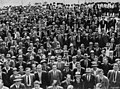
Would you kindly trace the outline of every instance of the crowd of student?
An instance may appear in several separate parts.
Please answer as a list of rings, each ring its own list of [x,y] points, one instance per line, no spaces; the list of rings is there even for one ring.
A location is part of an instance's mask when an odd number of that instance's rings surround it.
[[[36,5],[18,6],[7,6],[0,9],[0,89],[61,89],[120,89],[120,70],[119,72],[120,64],[120,7],[120,3],[110,3],[112,2],[104,3],[105,2],[97,3],[71,4],[54,3],[48,4],[47,3],[41,4],[36,3]]]

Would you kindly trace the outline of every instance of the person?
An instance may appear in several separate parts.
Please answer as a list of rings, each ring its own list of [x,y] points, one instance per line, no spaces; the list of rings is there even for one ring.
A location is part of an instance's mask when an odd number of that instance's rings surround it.
[[[11,84],[15,83],[14,82],[15,77],[20,75],[17,70],[17,68],[13,68],[13,73],[10,77]]]
[[[101,88],[104,89],[109,89],[109,79],[103,74],[103,70],[101,69],[98,70],[98,75],[96,77],[96,83],[101,83]]]
[[[50,86],[46,89],[62,89],[64,88],[58,85],[58,81],[57,80],[53,80],[52,86]]]
[[[8,87],[4,86],[4,84],[1,78],[0,80],[0,89],[10,89]]]
[[[16,76],[14,80],[15,83],[10,86],[10,89],[26,89],[25,85],[22,83],[21,84],[22,79],[21,76]]]
[[[107,76],[109,80],[109,83],[110,87],[109,85],[110,89],[119,89],[120,87],[120,81],[119,83],[120,79],[120,74],[119,70],[118,72],[119,68],[117,63],[114,63],[113,68],[113,70],[109,70],[108,75]]]
[[[34,84],[34,88],[31,89],[44,89],[40,87],[40,82],[39,81],[35,81]]]
[[[25,84],[26,88],[27,89],[32,89],[33,88],[34,76],[35,75],[31,74],[31,68],[27,67],[25,73],[26,74],[22,76],[22,82]]]
[[[91,68],[87,68],[86,70],[86,74],[83,74],[82,78],[83,80],[83,85],[84,89],[94,89],[95,85],[95,79],[96,79],[94,75],[93,76]]]
[[[5,79],[4,84],[5,86],[10,87],[11,85],[10,77],[13,73],[13,69],[9,66],[9,62],[7,60],[5,63],[5,66],[2,71],[5,73],[5,78],[6,76],[7,82]]]
[[[73,82],[71,78],[71,75],[69,74],[67,74],[67,76],[65,80],[61,82],[61,86],[65,89],[67,89],[68,86],[73,84]]]
[[[76,72],[75,74],[75,78],[73,82],[73,85],[74,89],[83,89],[83,78],[82,80],[80,72]]]
[[[37,73],[33,74],[36,75],[34,77],[34,81],[39,81],[40,82],[40,86],[44,89],[46,89],[46,87],[47,87],[49,82],[47,81],[48,79],[48,73],[47,72],[42,70],[42,66],[43,65],[39,64],[37,66]]]

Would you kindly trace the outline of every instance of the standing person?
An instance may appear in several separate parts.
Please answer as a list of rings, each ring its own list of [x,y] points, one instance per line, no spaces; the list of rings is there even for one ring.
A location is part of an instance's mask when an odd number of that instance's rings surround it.
[[[80,72],[76,72],[75,75],[75,81],[73,83],[74,89],[83,89],[83,79],[82,81]]]
[[[86,74],[83,74],[82,78],[84,83],[84,85],[83,83],[84,89],[94,89],[95,85],[95,77],[92,73],[92,72],[91,68],[87,68],[86,70]]]
[[[34,84],[34,88],[31,89],[44,89],[40,87],[40,82],[39,81],[35,81]]]
[[[50,84],[53,83],[53,80],[57,80],[57,81],[59,85],[62,79],[62,75],[61,71],[56,68],[58,67],[54,64],[52,68],[54,69],[50,70],[48,74],[49,78]]]
[[[8,87],[12,86],[11,85],[10,77],[13,73],[13,69],[10,67],[9,62],[6,61],[5,64],[5,66],[2,71],[5,73],[5,78],[4,85]]]
[[[72,85],[73,81],[72,83],[71,75],[69,74],[68,73],[65,80],[61,82],[61,86],[65,89],[68,89],[66,88],[70,85]]]
[[[27,66],[25,73],[26,74],[22,76],[23,80],[22,80],[26,87],[26,89],[32,89],[33,87],[34,76],[35,75],[31,74],[31,69],[28,67]]]
[[[46,89],[62,89],[64,88],[58,85],[58,81],[57,80],[53,80],[52,85],[53,86],[50,86]]]
[[[99,69],[98,74],[96,77],[96,84],[100,83],[101,84],[101,88],[104,89],[109,89],[109,79],[104,75],[103,74],[103,70],[101,69]]]
[[[22,83],[20,82],[22,81],[21,76],[16,76],[16,79],[14,81],[15,83],[9,87],[11,88],[9,89],[26,89],[25,85]]]
[[[48,76],[47,72],[42,70],[42,65],[40,64],[38,65],[37,66],[37,73],[35,73],[35,79],[34,77],[35,81],[39,81],[40,82],[40,86],[44,89],[46,89],[46,88],[48,84],[47,80],[48,82]]]
[[[8,87],[4,86],[4,84],[2,80],[0,78],[0,89],[10,89]]]
[[[110,86],[110,89],[119,89],[120,87],[120,73],[119,68],[117,63],[116,62],[113,66],[113,70],[109,70],[108,75],[109,82]]]

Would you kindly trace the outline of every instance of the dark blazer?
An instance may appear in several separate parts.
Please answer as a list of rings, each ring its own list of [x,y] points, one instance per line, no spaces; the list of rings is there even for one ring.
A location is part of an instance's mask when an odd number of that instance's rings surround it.
[[[110,86],[113,87],[120,87],[120,71],[117,72],[116,83],[113,82],[114,74],[113,76],[114,70],[109,70],[107,77],[108,77]]]
[[[44,88],[49,85],[48,78],[48,73],[46,71],[42,71],[41,78],[41,83],[42,81],[41,87]],[[34,81],[37,81],[35,80],[40,81],[38,73],[35,73],[35,76]]]
[[[3,68],[3,72],[4,72],[3,76],[4,80],[4,85],[8,87],[10,87],[11,84],[10,77],[13,73],[13,71],[11,67],[8,71],[8,73],[5,68]]]
[[[83,85],[83,81],[84,80],[80,79],[80,83],[79,83],[75,80],[73,83],[74,89],[84,89]]]
[[[96,84],[99,83],[101,83],[102,87],[102,89],[110,89],[108,88],[109,86],[109,81],[107,77],[105,76],[104,75],[102,80],[100,80],[99,76],[96,76]]]
[[[19,87],[20,88],[16,88],[16,85],[14,84],[10,86],[10,89],[26,89],[26,87],[25,86],[22,82]]]
[[[50,84],[54,83],[53,82],[53,80],[57,80],[58,82],[59,85],[62,79],[62,74],[60,70],[56,70],[56,76],[53,75],[54,71],[53,73],[53,70],[50,70],[48,75],[49,77]]]
[[[64,62],[60,62],[60,68],[58,63],[58,61],[56,64],[58,69],[62,71],[63,71],[65,63]]]
[[[65,80],[61,82],[61,86],[65,89],[67,89],[68,86],[74,84],[72,83],[74,82],[70,81],[69,85],[66,80]]]
[[[112,65],[109,63],[106,64],[102,63],[101,62],[101,67],[103,70],[105,76],[107,76],[108,71],[112,68]]]
[[[81,63],[81,67],[86,68],[91,67],[92,63],[91,65],[91,61],[92,60],[88,59],[88,65],[85,64],[85,59],[84,59],[80,61]]]
[[[83,85],[84,89],[88,89],[89,88],[93,89],[95,85],[95,79],[96,79],[94,75],[91,75],[90,80],[88,82],[87,75],[88,74],[83,74],[82,78],[83,80]]]

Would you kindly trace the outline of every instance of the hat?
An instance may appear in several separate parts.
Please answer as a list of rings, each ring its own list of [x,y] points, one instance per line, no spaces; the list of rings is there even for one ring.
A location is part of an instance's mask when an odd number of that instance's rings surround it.
[[[65,67],[69,67],[69,64],[65,64]]]
[[[19,55],[18,58],[23,58],[23,55]]]
[[[40,63],[42,63],[40,64],[47,63],[47,61],[43,59],[43,61],[42,59]]]
[[[64,53],[68,53],[68,50],[64,50]]]
[[[114,60],[116,61],[114,62],[116,62],[120,61],[120,59],[118,58]]]
[[[72,44],[71,42],[70,47],[73,47],[73,43]]]
[[[32,48],[29,47],[27,50],[28,51],[32,51]]]
[[[76,77],[80,77],[80,75],[81,77],[80,72],[76,72],[75,75]]]
[[[27,35],[26,39],[30,39],[29,35],[28,37]]]
[[[37,37],[36,42],[40,40],[38,39]]]
[[[86,73],[91,73],[91,68],[86,68]]]
[[[9,54],[7,54],[6,57],[9,58],[12,56]]]
[[[90,53],[94,53],[94,50],[91,50]]]
[[[51,54],[52,53],[48,53],[49,57]]]
[[[17,71],[17,68],[13,68],[13,71]]]
[[[40,82],[39,81],[35,81],[34,84],[40,84]]]
[[[98,66],[97,62],[93,61],[92,63],[92,67],[97,67]]]
[[[20,74],[19,76],[15,76],[14,82],[22,81]]]
[[[56,58],[53,56],[51,56],[51,60],[54,60]]]
[[[14,59],[17,57],[13,56],[10,58]]]

